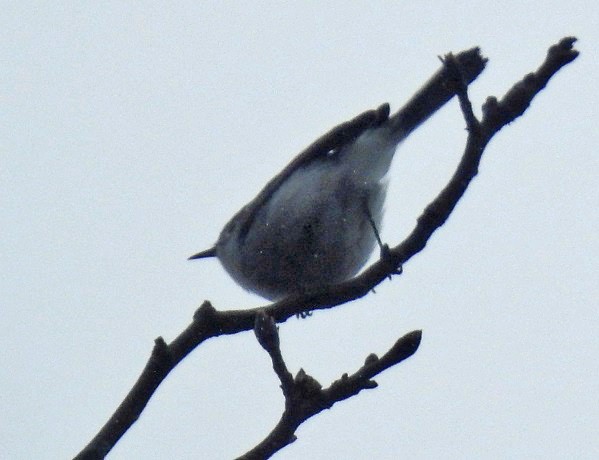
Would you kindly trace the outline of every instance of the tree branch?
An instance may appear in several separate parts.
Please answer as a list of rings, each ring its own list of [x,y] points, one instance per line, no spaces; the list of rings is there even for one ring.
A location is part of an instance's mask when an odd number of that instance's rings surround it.
[[[301,368],[294,380],[287,370],[280,351],[278,333],[275,320],[260,311],[256,316],[256,337],[271,357],[275,371],[281,380],[283,393],[285,397],[285,409],[278,423],[268,436],[252,449],[236,460],[245,460],[266,459],[296,440],[295,431],[305,421],[324,410],[330,408],[336,403],[356,395],[363,390],[377,388],[377,383],[371,379],[385,370],[413,355],[418,348],[421,340],[421,331],[414,331],[402,337],[380,358],[373,354],[367,357],[363,366],[350,376],[345,374],[325,389]]]
[[[483,108],[483,118],[476,129],[470,129],[464,154],[453,177],[447,185],[427,207],[419,218],[415,227],[403,242],[385,252],[383,257],[354,279],[330,287],[322,291],[300,296],[292,296],[266,307],[244,310],[219,312],[207,301],[196,311],[192,323],[168,346],[160,336],[156,341],[151,356],[136,383],[108,421],[90,442],[75,458],[80,459],[103,459],[124,433],[138,418],[156,389],[176,365],[196,347],[209,338],[221,335],[233,334],[254,329],[258,312],[264,312],[278,324],[301,312],[330,308],[364,296],[384,280],[399,272],[403,265],[424,248],[431,235],[445,222],[477,173],[484,149],[495,133],[522,114],[555,73],[577,57],[578,52],[573,50],[574,38],[568,37],[551,47],[545,61],[536,72],[530,74],[514,85],[500,101],[492,97],[488,98]],[[484,67],[485,61],[476,49],[460,53],[454,58],[459,61],[466,52],[476,65],[469,67],[459,66],[462,82],[470,82],[477,78]],[[444,63],[443,70],[437,73],[417,94],[408,104],[418,101],[426,101],[427,90],[441,88],[440,83],[451,85],[456,78],[455,71],[446,72]],[[464,88],[449,91],[448,100],[457,90],[469,129],[474,126]],[[334,383],[327,391],[347,391],[343,385],[336,387]],[[300,385],[297,375],[293,386]],[[446,61],[455,62],[449,56]]]

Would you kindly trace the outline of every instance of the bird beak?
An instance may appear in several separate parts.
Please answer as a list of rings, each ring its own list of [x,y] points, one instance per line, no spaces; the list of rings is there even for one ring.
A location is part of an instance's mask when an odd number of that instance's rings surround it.
[[[216,246],[211,248],[203,251],[189,257],[188,260],[201,259],[201,258],[216,257]]]

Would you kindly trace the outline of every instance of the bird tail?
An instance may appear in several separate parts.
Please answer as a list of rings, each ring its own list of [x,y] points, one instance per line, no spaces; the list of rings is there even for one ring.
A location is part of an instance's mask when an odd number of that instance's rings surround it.
[[[457,86],[450,81],[454,76],[450,75],[447,68],[443,65],[429,80],[404,106],[389,118],[388,124],[395,143],[400,142],[450,100],[456,93]],[[458,54],[455,57],[459,65],[462,76],[467,83],[474,81],[485,67],[487,60],[481,56],[480,49],[476,47]]]

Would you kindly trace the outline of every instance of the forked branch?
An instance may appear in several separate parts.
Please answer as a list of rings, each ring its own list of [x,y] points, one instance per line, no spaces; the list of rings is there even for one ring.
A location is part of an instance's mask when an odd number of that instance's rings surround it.
[[[149,360],[137,381],[113,415],[86,447],[77,455],[76,459],[103,459],[120,438],[141,414],[156,389],[174,367],[197,346],[212,337],[252,330],[257,320],[265,315],[278,324],[301,312],[330,308],[364,296],[380,283],[398,272],[415,255],[423,250],[432,234],[445,222],[478,172],[481,158],[487,144],[498,131],[523,114],[533,99],[562,67],[575,60],[579,53],[573,49],[574,38],[568,37],[551,47],[545,60],[538,70],[526,76],[512,87],[501,100],[489,96],[483,107],[483,118],[479,122],[474,115],[466,90],[468,83],[474,81],[483,70],[486,60],[481,57],[478,48],[445,57],[444,66],[414,97],[423,104],[416,104],[425,111],[411,116],[427,118],[426,107],[427,93],[441,89],[448,99],[454,94],[458,95],[468,130],[468,138],[463,156],[453,176],[447,185],[427,207],[419,218],[415,227],[403,242],[385,252],[383,257],[354,279],[330,287],[322,291],[300,296],[293,296],[262,308],[230,311],[218,311],[207,301],[197,311],[191,324],[169,344],[159,337]],[[281,357],[276,358],[276,369],[285,392],[294,395],[315,391],[321,406],[312,399],[302,414],[311,416],[339,401],[371,386],[369,379],[391,365],[397,364],[397,356],[387,359],[388,353],[378,360],[374,358],[353,375],[335,382],[327,389],[321,390],[308,375],[300,374],[291,380]],[[298,420],[298,409],[287,408],[279,424],[287,417],[293,421],[286,430],[274,430],[264,442],[273,436],[281,446],[293,440],[294,425]],[[420,332],[413,332],[402,338],[397,346],[401,349],[407,344],[411,344],[410,354],[416,350]],[[330,136],[339,135],[338,130],[332,130]],[[327,143],[326,136],[317,141]]]

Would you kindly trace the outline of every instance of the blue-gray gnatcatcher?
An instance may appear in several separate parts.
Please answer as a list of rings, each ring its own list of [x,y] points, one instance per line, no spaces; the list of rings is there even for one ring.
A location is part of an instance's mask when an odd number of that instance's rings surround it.
[[[386,191],[385,177],[399,143],[454,95],[448,72],[443,68],[401,109],[390,117],[388,104],[362,114],[350,121],[338,126],[316,141],[294,159],[285,169],[272,179],[256,197],[245,206],[224,226],[214,247],[194,255],[189,259],[196,259],[216,256],[233,279],[244,288],[271,300],[277,300],[288,295],[310,292],[351,278],[363,267],[377,243]],[[476,48],[456,55],[466,81],[470,82],[483,70],[484,62]]]

